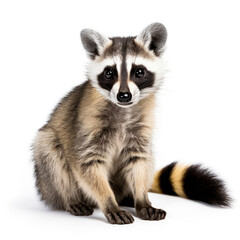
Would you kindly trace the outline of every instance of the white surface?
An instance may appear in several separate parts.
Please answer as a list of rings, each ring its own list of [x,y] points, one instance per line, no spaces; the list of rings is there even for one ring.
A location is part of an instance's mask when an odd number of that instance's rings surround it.
[[[238,1],[147,1],[0,1],[0,75],[1,85],[0,104],[1,116],[0,120],[1,168],[0,180],[1,194],[1,228],[0,235],[1,239],[94,239],[97,235],[99,239],[128,237],[173,239],[177,238],[184,239],[221,239],[226,238],[239,239],[239,207],[240,115],[240,75],[239,70],[240,42],[239,24],[240,20]],[[176,160],[186,162],[201,163],[214,169],[226,182],[235,201],[232,209],[221,209],[179,198],[153,194],[149,194],[154,206],[162,208],[168,212],[166,220],[158,222],[147,222],[135,218],[134,224],[122,226],[113,226],[107,223],[102,213],[96,209],[92,217],[74,217],[67,213],[52,211],[43,206],[36,195],[34,187],[30,147],[36,131],[45,123],[50,112],[64,94],[84,80],[84,71],[86,63],[86,55],[80,43],[79,31],[84,28],[93,28],[110,36],[136,35],[147,25],[155,21],[162,22],[167,27],[169,34],[167,51],[165,57],[169,64],[169,72],[162,90],[159,94],[159,106],[156,112],[156,130],[154,140],[154,150],[156,157],[156,169]]]

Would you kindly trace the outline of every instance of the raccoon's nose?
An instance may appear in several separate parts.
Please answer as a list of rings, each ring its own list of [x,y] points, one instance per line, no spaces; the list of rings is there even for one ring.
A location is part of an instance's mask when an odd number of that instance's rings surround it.
[[[129,92],[120,92],[117,94],[117,98],[119,102],[129,102],[132,98],[132,94]]]

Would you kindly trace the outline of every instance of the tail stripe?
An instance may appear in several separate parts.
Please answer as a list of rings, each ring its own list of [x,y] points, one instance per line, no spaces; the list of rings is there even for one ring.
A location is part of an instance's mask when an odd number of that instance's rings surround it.
[[[159,181],[161,173],[161,170],[159,170],[159,172],[158,170],[154,176],[154,178],[150,191],[152,192],[159,193],[163,194],[163,193],[160,187],[160,181]]]
[[[173,162],[173,163],[169,165],[162,169],[161,174],[159,178],[160,185],[160,189],[161,189],[163,193],[171,195],[175,195],[175,196],[177,195],[175,191],[174,192],[173,187],[170,180],[170,177],[173,169],[176,164],[176,162]]]
[[[172,185],[174,191],[177,195],[182,197],[187,198],[186,193],[185,195],[184,188],[183,177],[188,169],[188,166],[184,166],[177,164],[176,164],[172,170],[170,178],[170,181]]]

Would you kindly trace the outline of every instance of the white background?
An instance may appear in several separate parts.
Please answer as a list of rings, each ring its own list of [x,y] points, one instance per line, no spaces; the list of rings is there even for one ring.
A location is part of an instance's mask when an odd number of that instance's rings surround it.
[[[240,75],[239,71],[240,41],[240,18],[238,1],[172,1],[168,0],[122,1],[9,1],[0,1],[0,78],[1,82],[0,101],[0,139],[1,143],[0,199],[1,239],[96,239],[116,238],[165,239],[239,239],[239,194],[240,128]],[[232,196],[235,200],[231,209],[221,209],[188,200],[164,195],[149,194],[154,206],[165,209],[168,213],[166,220],[158,222],[147,222],[135,218],[134,224],[122,226],[114,226],[107,223],[102,213],[96,209],[92,217],[74,217],[67,213],[49,210],[40,201],[35,191],[30,146],[36,132],[46,121],[51,111],[63,95],[72,88],[85,80],[84,72],[87,59],[79,37],[80,30],[87,27],[95,29],[109,36],[121,36],[136,35],[149,24],[156,21],[165,24],[169,34],[165,58],[168,63],[169,72],[162,89],[159,93],[159,103],[156,112],[156,128],[154,140],[154,150],[156,158],[156,169],[176,160],[184,162],[201,163],[211,168],[225,180]]]

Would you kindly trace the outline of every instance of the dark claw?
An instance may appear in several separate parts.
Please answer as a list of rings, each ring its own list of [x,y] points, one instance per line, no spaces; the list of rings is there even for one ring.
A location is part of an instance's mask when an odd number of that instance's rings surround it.
[[[76,203],[78,204],[74,204],[70,205],[67,211],[73,215],[78,216],[87,216],[92,215],[93,211],[94,211],[93,208],[91,208],[83,203]]]
[[[143,208],[137,211],[137,216],[142,219],[145,220],[161,220],[165,218],[166,216],[166,212],[164,210],[158,209],[151,207],[145,207],[147,208]]]
[[[127,212],[123,211],[118,211],[120,212],[116,212],[108,213],[107,212],[106,217],[109,223],[114,224],[128,224],[133,223],[134,220],[132,216]]]

